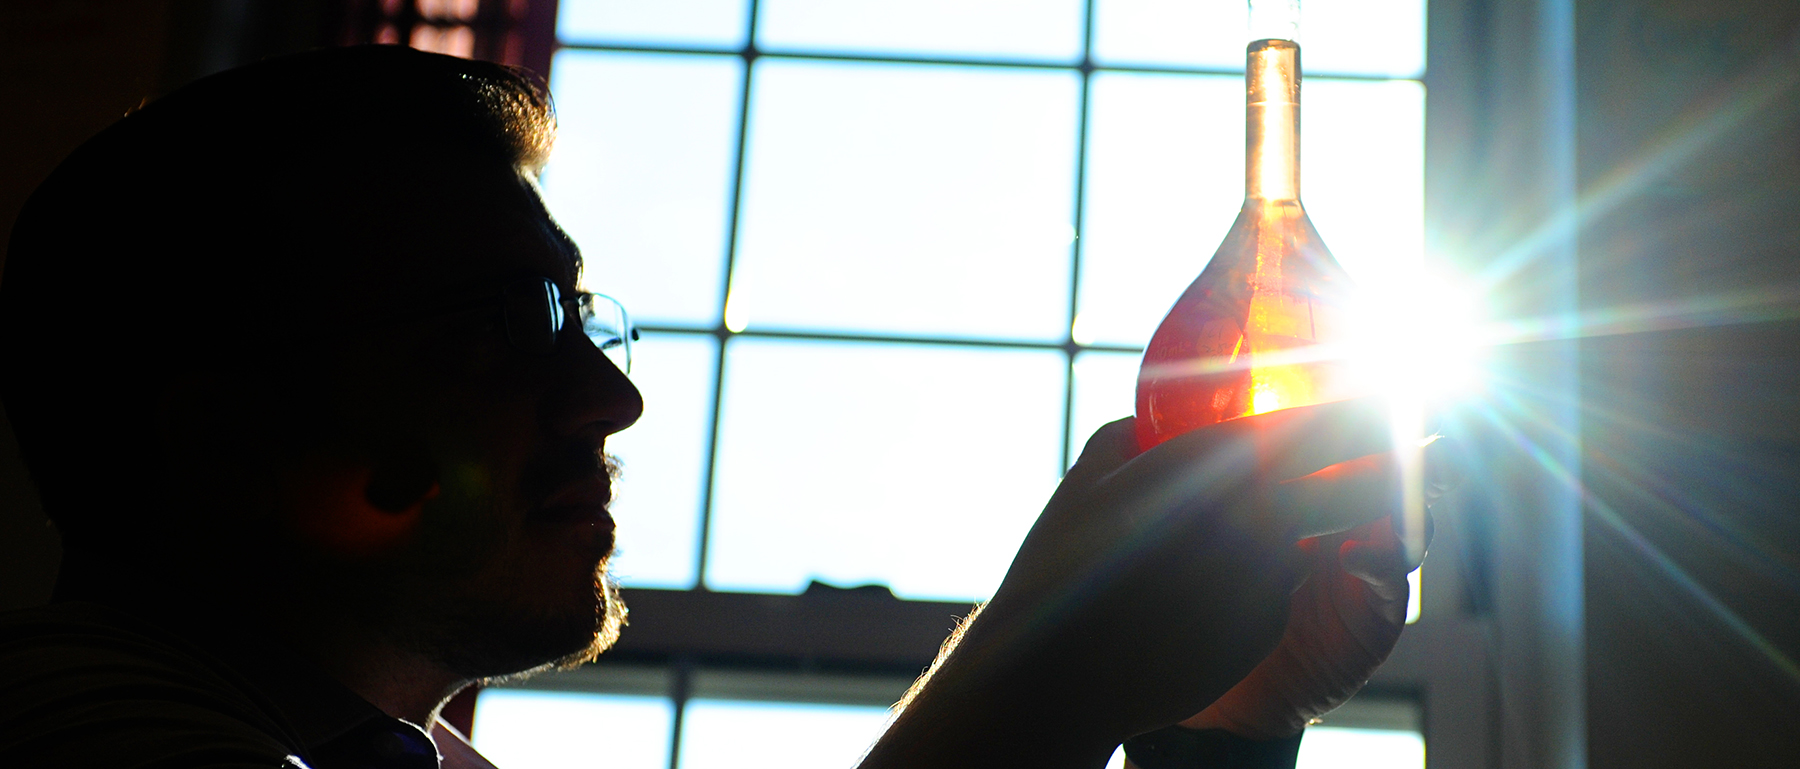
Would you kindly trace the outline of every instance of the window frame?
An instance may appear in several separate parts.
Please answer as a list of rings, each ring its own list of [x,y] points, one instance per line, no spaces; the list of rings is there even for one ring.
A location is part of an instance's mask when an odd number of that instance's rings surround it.
[[[1241,69],[1099,65],[1092,58],[1094,0],[1086,0],[1082,55],[1075,63],[964,57],[760,50],[754,45],[759,1],[749,0],[744,45],[739,48],[560,41],[556,35],[557,2],[533,2],[526,49],[541,54],[525,64],[548,77],[555,52],[562,50],[738,56],[743,63],[727,220],[720,311],[714,327],[646,324],[645,333],[711,336],[715,341],[711,425],[703,471],[695,586],[687,590],[623,587],[623,599],[634,609],[629,629],[593,668],[666,671],[666,693],[676,702],[671,767],[678,758],[682,708],[702,670],[911,678],[930,663],[947,633],[974,608],[970,603],[902,600],[881,588],[843,589],[817,584],[797,595],[715,592],[704,586],[726,357],[735,337],[1001,347],[1060,351],[1065,357],[1063,467],[1071,463],[1069,433],[1074,415],[1074,360],[1082,351],[1140,353],[1141,347],[1078,343],[1070,336],[1055,342],[913,337],[905,335],[727,329],[724,313],[737,254],[751,98],[759,59],[779,59],[1073,70],[1081,73],[1072,220],[1080,233],[1085,205],[1090,98],[1096,71],[1241,76]],[[1480,543],[1455,505],[1438,510],[1437,540],[1423,584],[1421,620],[1408,628],[1394,654],[1364,689],[1365,698],[1406,700],[1420,705],[1430,769],[1497,767],[1500,732],[1491,612],[1482,592],[1489,589],[1469,555]],[[1486,90],[1496,66],[1490,51],[1492,8],[1473,0],[1427,0],[1426,71],[1416,79],[1425,83],[1425,216],[1428,258],[1437,251],[1432,236],[1475,207],[1444,203],[1463,193],[1488,141],[1484,120],[1495,114]],[[621,688],[591,676],[546,685],[550,688],[646,693],[642,686]],[[1070,319],[1078,310],[1083,240],[1078,236],[1071,247]],[[1387,76],[1319,75],[1331,79],[1386,81]]]

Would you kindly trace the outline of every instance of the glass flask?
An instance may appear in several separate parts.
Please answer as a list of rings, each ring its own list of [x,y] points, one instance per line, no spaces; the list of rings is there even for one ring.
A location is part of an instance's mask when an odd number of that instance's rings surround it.
[[[1268,35],[1293,36],[1294,23],[1281,24],[1280,17],[1297,20],[1297,3],[1251,3],[1252,34],[1265,36],[1247,45],[1246,192],[1242,209],[1218,250],[1163,320],[1146,348],[1137,384],[1135,424],[1139,446],[1145,449],[1193,429],[1242,416],[1353,397],[1364,392],[1344,354],[1350,343],[1355,287],[1320,238],[1299,199],[1300,48],[1294,41]]]

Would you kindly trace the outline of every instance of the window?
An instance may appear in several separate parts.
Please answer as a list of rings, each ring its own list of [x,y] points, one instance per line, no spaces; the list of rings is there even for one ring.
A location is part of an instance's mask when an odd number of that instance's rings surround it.
[[[1103,0],[1084,2],[624,2],[563,0],[552,85],[561,124],[560,143],[543,180],[550,207],[587,254],[590,287],[621,298],[644,328],[641,379],[650,398],[645,421],[613,442],[626,469],[616,513],[622,530],[619,570],[628,587],[799,593],[813,578],[838,585],[887,584],[903,597],[971,601],[986,597],[1047,492],[1094,427],[1131,412],[1132,366],[1163,312],[1205,263],[1242,201],[1242,1]],[[1417,0],[1367,4],[1313,0],[1306,5],[1305,194],[1320,230],[1349,269],[1371,279],[1418,262],[1423,249],[1423,4]],[[927,539],[958,550],[940,557],[935,578],[910,574]]]
[[[585,251],[589,286],[621,299],[644,329],[633,376],[647,396],[644,420],[608,443],[625,468],[614,507],[622,543],[615,567],[637,612],[620,649],[589,669],[483,693],[474,738],[504,762],[523,744],[593,751],[597,739],[519,737],[584,712],[583,734],[608,723],[619,766],[711,766],[710,735],[756,723],[765,734],[814,734],[780,764],[848,766],[879,730],[883,712],[929,658],[956,615],[991,593],[1041,504],[1094,428],[1130,413],[1137,357],[1160,317],[1217,246],[1243,198],[1243,0],[665,0],[560,0],[551,82],[562,131],[543,185],[550,209]],[[1424,252],[1425,0],[1307,0],[1300,38],[1305,53],[1305,199],[1323,236],[1349,270],[1367,281],[1418,264]],[[1402,659],[1304,748],[1323,765],[1423,766],[1421,693],[1431,666]]]
[[[906,677],[732,670],[698,670],[687,678],[689,688],[679,720],[669,692],[675,681],[667,668],[627,666],[600,666],[482,692],[472,737],[477,747],[498,765],[555,769],[604,766],[608,769],[756,769],[849,769],[884,730],[889,713],[887,708],[911,683]],[[1424,766],[1419,707],[1405,700],[1359,698],[1331,715],[1330,725],[1311,728],[1303,741],[1297,769],[1389,769]],[[1122,754],[1115,754],[1111,767],[1123,766]]]

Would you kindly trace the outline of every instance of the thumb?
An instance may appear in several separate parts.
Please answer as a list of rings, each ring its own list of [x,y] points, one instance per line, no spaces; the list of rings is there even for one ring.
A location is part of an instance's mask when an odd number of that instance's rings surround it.
[[[1088,488],[1123,465],[1137,453],[1133,417],[1127,417],[1104,425],[1089,438],[1076,462],[1065,475],[1058,492],[1058,496],[1064,494],[1063,489],[1080,490]]]
[[[1338,558],[1345,572],[1368,585],[1372,592],[1386,601],[1401,600],[1409,591],[1406,576],[1411,570],[1405,562],[1402,545],[1394,529],[1392,516],[1361,526],[1339,547]]]

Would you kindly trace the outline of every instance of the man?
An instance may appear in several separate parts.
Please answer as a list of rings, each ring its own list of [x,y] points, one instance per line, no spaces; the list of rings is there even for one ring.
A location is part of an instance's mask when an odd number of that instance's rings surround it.
[[[383,46],[290,56],[201,80],[125,118],[73,154],[33,197],[16,226],[0,300],[3,394],[33,476],[67,550],[53,605],[0,618],[0,766],[427,767],[484,763],[435,719],[442,702],[471,681],[592,659],[617,635],[624,610],[603,576],[612,541],[605,439],[639,417],[641,397],[603,348],[617,340],[600,301],[579,295],[580,255],[547,214],[532,182],[548,151],[553,123],[543,96],[515,73],[496,66]],[[1354,693],[1396,640],[1405,608],[1404,562],[1388,516],[1396,492],[1379,408],[1352,402],[1240,420],[1132,456],[1128,420],[1100,431],[1048,505],[996,597],[951,644],[865,761],[865,766],[1099,766],[1122,740],[1184,719],[1196,730],[1155,732],[1132,753],[1150,769],[1229,754],[1290,763],[1301,726]]]

